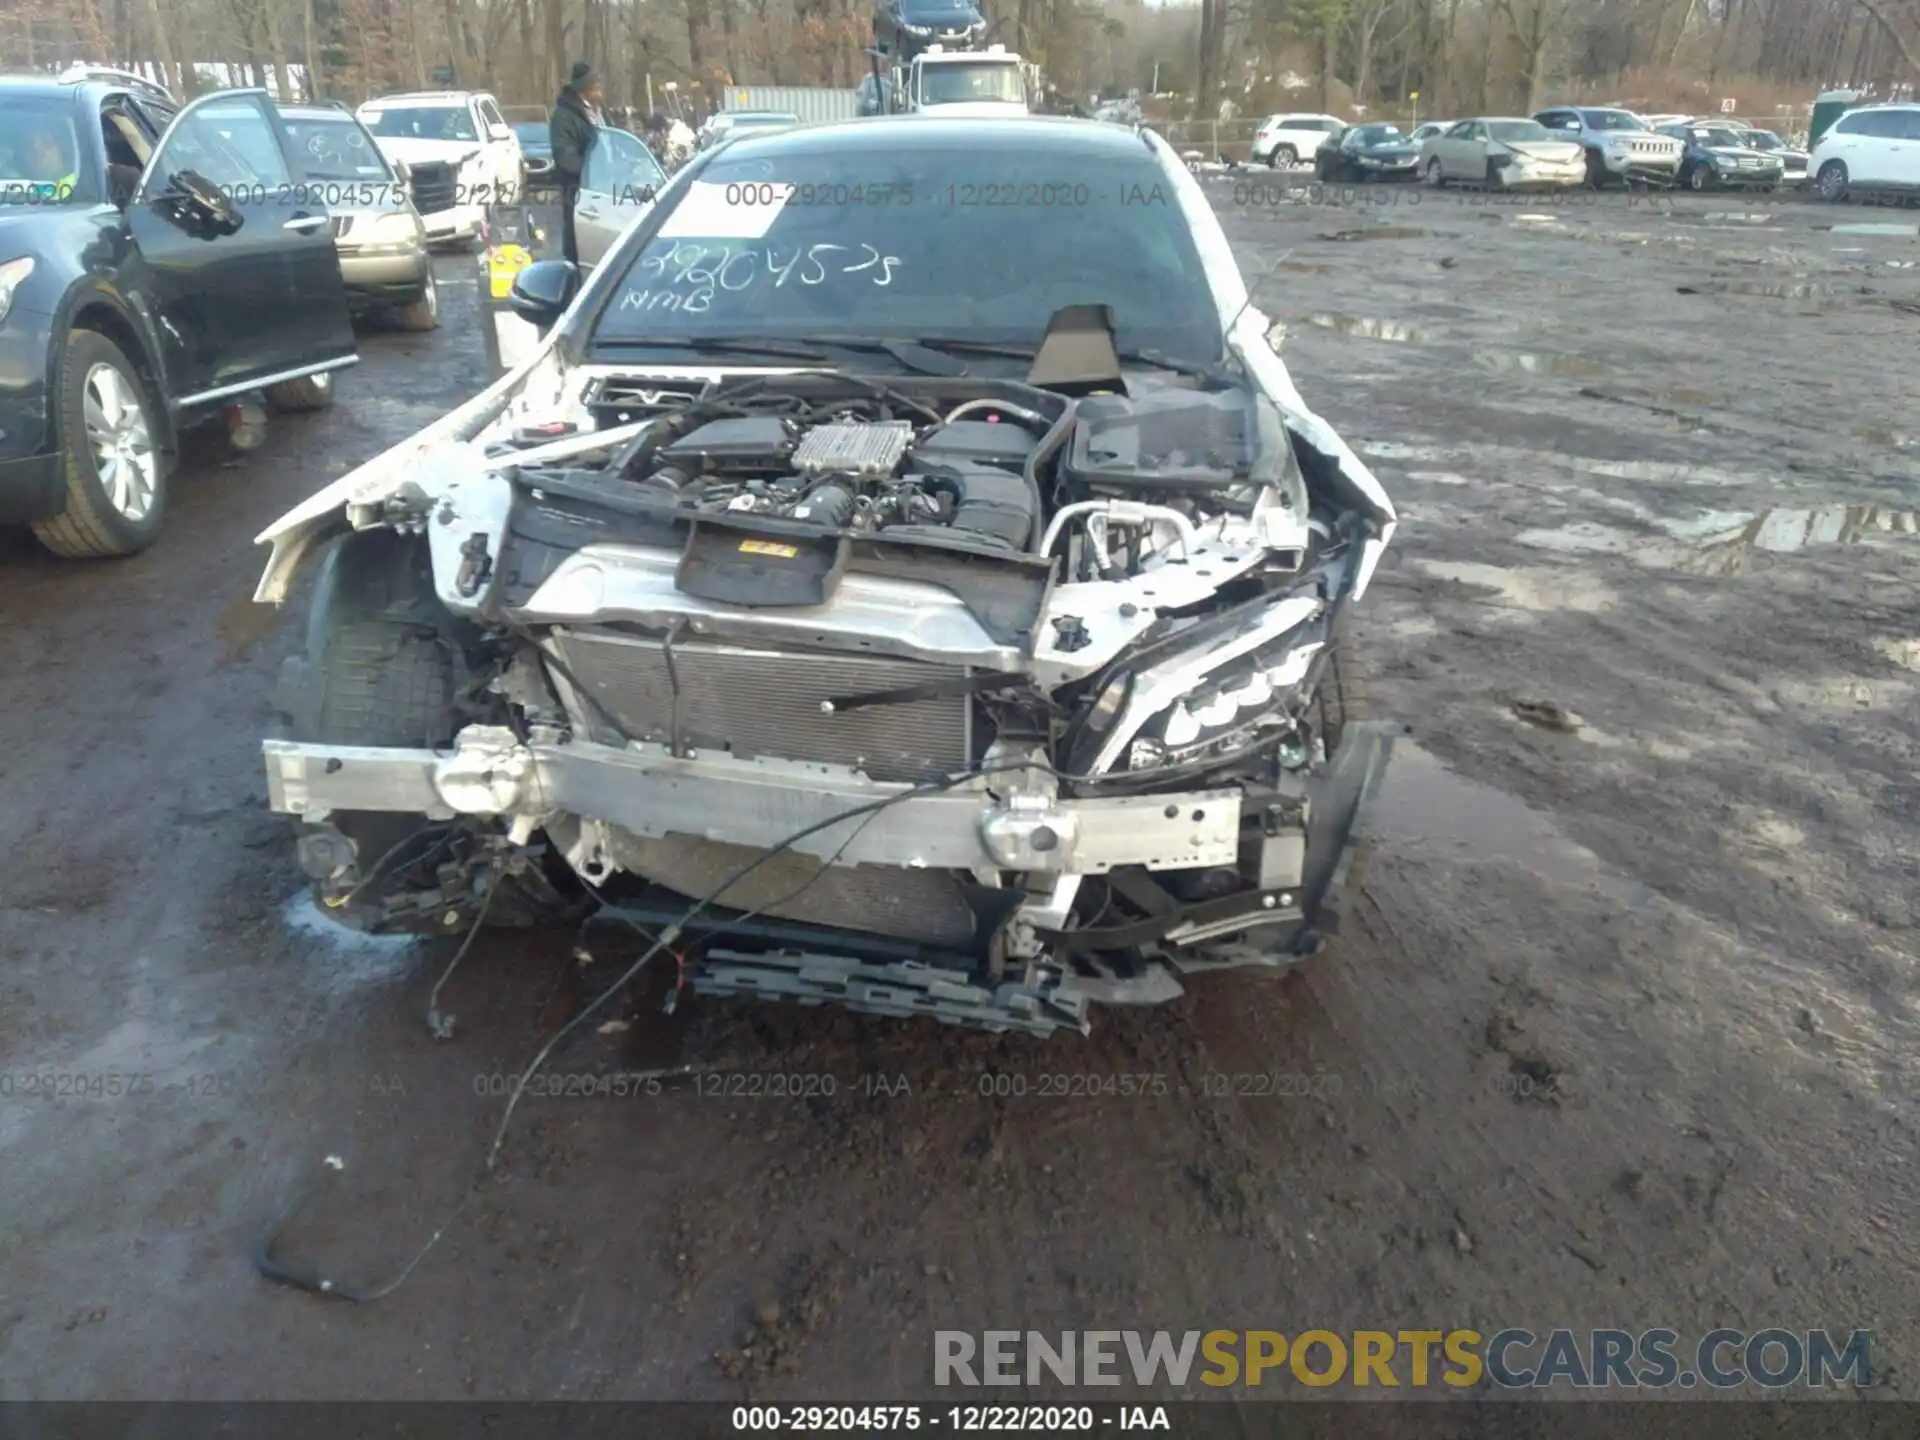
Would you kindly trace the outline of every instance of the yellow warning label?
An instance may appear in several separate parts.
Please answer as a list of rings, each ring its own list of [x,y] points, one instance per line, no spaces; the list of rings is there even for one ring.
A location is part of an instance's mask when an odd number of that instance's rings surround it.
[[[740,552],[789,558],[796,558],[800,552],[796,546],[762,540],[746,540],[739,547]]]
[[[486,257],[491,298],[502,299],[507,298],[518,273],[532,262],[532,254],[523,247],[515,245],[498,245],[490,248]]]

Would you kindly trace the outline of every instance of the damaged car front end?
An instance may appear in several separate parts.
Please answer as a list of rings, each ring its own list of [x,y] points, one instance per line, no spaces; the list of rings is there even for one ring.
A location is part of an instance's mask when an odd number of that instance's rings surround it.
[[[689,987],[1039,1034],[1088,1029],[1091,1005],[1159,1003],[1209,969],[1290,967],[1330,934],[1359,816],[1386,767],[1393,729],[1349,716],[1341,637],[1397,522],[1376,480],[1293,389],[1203,193],[1157,136],[1068,120],[973,122],[889,117],[740,142],[688,166],[608,258],[531,359],[476,400],[312,498],[260,537],[274,549],[256,598],[280,604],[309,563],[316,572],[305,645],[282,677],[283,735],[264,742],[272,807],[298,822],[301,859],[330,914],[367,929],[443,933],[479,923],[536,923],[599,907],[676,941]],[[924,197],[1007,182],[1023,169],[1136,214],[968,212]],[[876,197],[808,206],[806,192],[850,187]]]

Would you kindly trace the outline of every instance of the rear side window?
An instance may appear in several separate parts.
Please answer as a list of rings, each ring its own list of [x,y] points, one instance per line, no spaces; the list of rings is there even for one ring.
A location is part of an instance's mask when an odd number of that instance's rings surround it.
[[[1900,133],[1901,137],[1908,140],[1920,140],[1920,109],[1909,109],[1897,113],[1901,122]]]
[[[1866,111],[1844,116],[1834,127],[1836,132],[1874,138],[1903,138],[1906,131],[1900,112],[1886,111]]]

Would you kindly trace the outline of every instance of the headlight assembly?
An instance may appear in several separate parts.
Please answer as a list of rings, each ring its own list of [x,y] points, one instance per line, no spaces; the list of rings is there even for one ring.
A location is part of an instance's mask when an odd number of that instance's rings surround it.
[[[1138,771],[1202,758],[1211,750],[1232,750],[1257,738],[1262,728],[1276,725],[1326,639],[1320,624],[1328,608],[1317,597],[1291,596],[1260,606],[1235,630],[1196,642],[1191,650],[1178,650],[1141,671],[1116,676],[1099,695],[1086,719],[1073,758],[1073,769],[1094,775],[1114,770]]]

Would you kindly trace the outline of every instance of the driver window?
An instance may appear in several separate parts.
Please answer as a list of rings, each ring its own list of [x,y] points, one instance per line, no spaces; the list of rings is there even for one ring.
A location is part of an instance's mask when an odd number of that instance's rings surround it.
[[[264,114],[252,101],[214,102],[180,116],[160,149],[158,170],[163,179],[184,170],[192,170],[215,185],[229,190],[243,186],[257,199],[263,186],[270,192],[291,183],[292,178],[276,136]]]
[[[109,104],[102,111],[102,128],[108,165],[109,197],[115,205],[124,205],[130,201],[139,184],[140,177],[152,155],[152,147],[144,130],[132,116]]]

